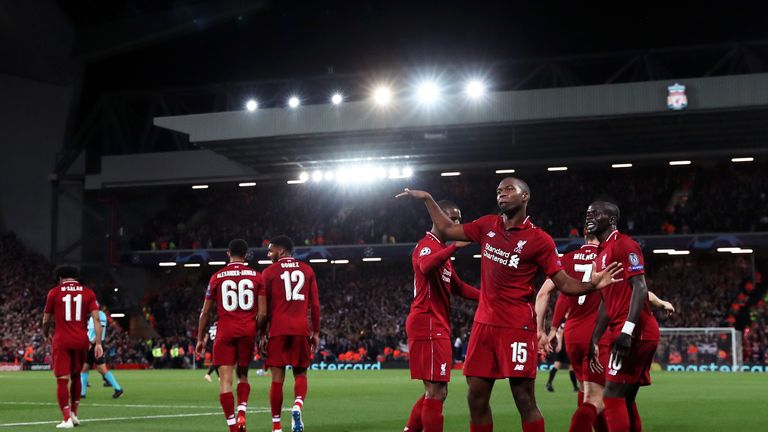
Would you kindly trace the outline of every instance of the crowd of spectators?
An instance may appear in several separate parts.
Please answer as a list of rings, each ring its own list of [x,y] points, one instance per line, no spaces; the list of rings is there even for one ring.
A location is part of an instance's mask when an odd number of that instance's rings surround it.
[[[427,217],[423,207],[408,200],[395,200],[392,196],[404,186],[427,189],[438,199],[447,198],[460,204],[466,221],[495,211],[494,191],[501,175],[464,174],[460,177],[444,178],[426,173],[418,174],[408,182],[394,181],[362,186],[329,186],[324,184],[284,185],[232,189],[223,187],[204,190],[182,190],[169,197],[167,207],[144,223],[141,229],[125,231],[131,249],[186,249],[224,247],[230,238],[241,237],[256,245],[263,244],[271,236],[284,233],[293,237],[297,244],[341,244],[413,242],[419,239]],[[520,174],[530,185],[532,194],[529,211],[533,221],[555,237],[578,236],[586,207],[594,199],[608,199],[618,203],[624,215],[621,228],[628,233],[638,235],[719,232],[747,232],[768,230],[768,173],[760,164],[729,164],[706,166],[649,168],[638,167],[628,170],[575,168],[565,172]]]

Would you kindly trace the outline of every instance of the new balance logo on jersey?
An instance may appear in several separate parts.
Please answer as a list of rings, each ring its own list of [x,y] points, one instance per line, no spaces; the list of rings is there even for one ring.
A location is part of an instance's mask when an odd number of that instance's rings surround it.
[[[518,255],[512,255],[509,260],[509,262],[508,266],[511,267],[516,268],[517,270],[520,260],[520,259]]]
[[[495,236],[495,232],[494,231],[490,231],[486,234],[489,238],[493,238]]]
[[[440,376],[445,376],[446,374],[446,369],[447,365],[446,363],[442,363],[440,366]]]
[[[514,252],[519,254],[522,253],[522,252],[524,245],[528,242],[525,240],[521,240],[517,242],[517,246],[516,247],[514,250]]]
[[[520,371],[524,370],[524,365],[520,364],[518,365],[516,365],[514,369],[516,371]]]

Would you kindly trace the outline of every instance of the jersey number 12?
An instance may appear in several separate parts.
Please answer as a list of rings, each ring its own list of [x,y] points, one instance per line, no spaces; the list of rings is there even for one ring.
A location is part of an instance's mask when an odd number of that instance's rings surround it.
[[[292,271],[293,272],[287,271],[283,272],[280,277],[284,283],[286,297],[286,301],[302,301],[306,298],[300,292],[305,282],[305,277],[304,273],[298,270]]]

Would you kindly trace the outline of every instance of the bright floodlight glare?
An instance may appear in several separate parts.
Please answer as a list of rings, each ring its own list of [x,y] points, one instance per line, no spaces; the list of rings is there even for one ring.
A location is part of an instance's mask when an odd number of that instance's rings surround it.
[[[299,176],[299,181],[300,179],[303,183],[304,182],[308,181],[310,177],[309,173],[305,172],[301,172]]]
[[[246,109],[249,111],[255,111],[258,107],[258,103],[253,99],[251,99],[247,101],[246,105]]]
[[[291,98],[290,96],[288,103],[290,108],[296,108],[300,105],[300,101],[298,97],[294,96],[292,96]]]
[[[316,171],[312,173],[312,178],[314,182],[321,182],[323,179],[323,172],[321,171]]]
[[[754,157],[735,157],[731,159],[731,162],[737,163],[742,162],[752,162],[754,161]]]
[[[388,87],[384,86],[379,86],[374,90],[373,97],[375,102],[380,105],[386,105],[392,100],[392,95],[391,91]]]
[[[389,178],[398,178],[400,175],[400,171],[398,168],[394,167],[389,169]]]
[[[383,167],[376,167],[374,171],[375,173],[375,177],[378,179],[382,179],[386,178],[387,174],[386,169]]]
[[[495,172],[496,174],[500,174],[515,173],[515,169],[497,169],[499,170],[495,170]]]
[[[334,105],[338,105],[341,104],[343,100],[343,96],[339,93],[334,93],[331,99],[331,101]]]
[[[419,102],[423,103],[428,104],[434,103],[439,97],[439,88],[434,82],[428,81],[419,85],[417,91],[417,95]]]
[[[468,97],[472,99],[478,99],[482,97],[486,92],[486,88],[484,83],[478,80],[469,80],[465,86],[465,92]]]
[[[677,161],[671,161],[670,160],[669,165],[673,166],[690,165],[692,161],[688,160],[679,160]]]
[[[413,170],[409,167],[404,167],[402,171],[403,176],[407,177],[411,177],[413,174]]]

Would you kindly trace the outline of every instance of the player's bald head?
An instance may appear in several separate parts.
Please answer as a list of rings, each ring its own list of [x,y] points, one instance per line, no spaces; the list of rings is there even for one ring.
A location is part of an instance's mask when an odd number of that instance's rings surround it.
[[[457,204],[450,200],[441,200],[437,202],[438,206],[445,212],[447,213],[449,210],[454,209],[460,210]]]
[[[518,193],[527,193],[530,197],[530,189],[527,183],[521,179],[514,177],[509,176],[502,179],[502,183],[509,182],[514,185],[518,189]]]

